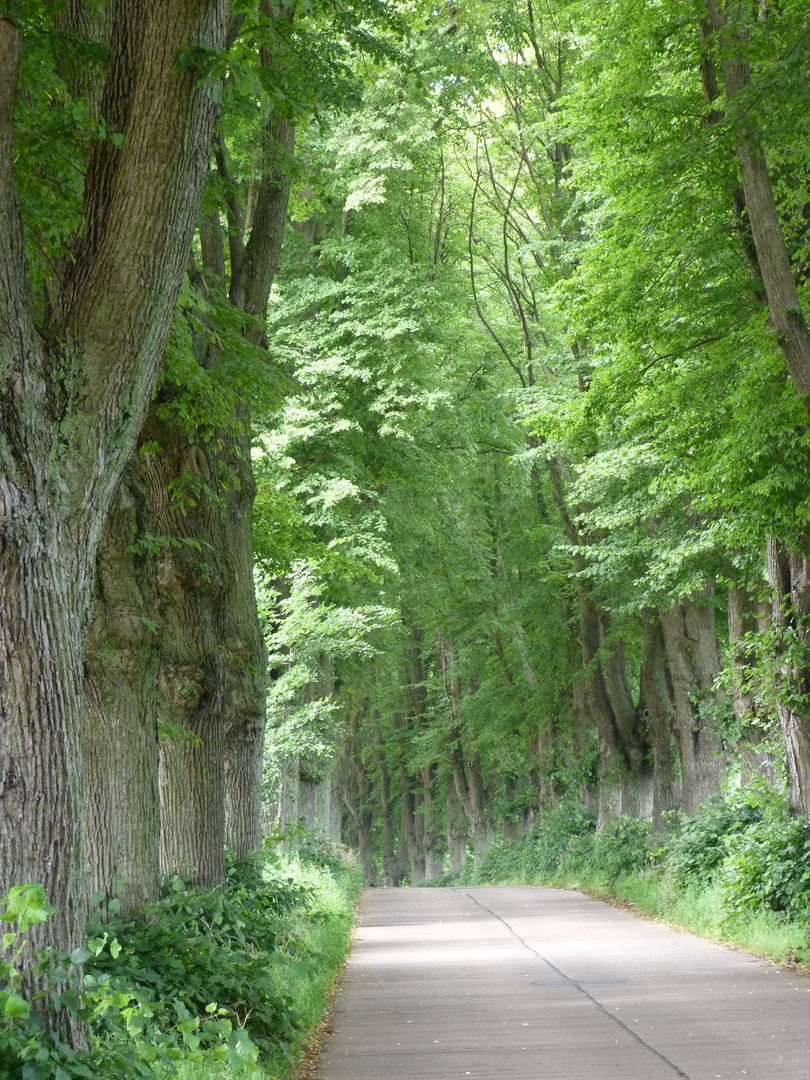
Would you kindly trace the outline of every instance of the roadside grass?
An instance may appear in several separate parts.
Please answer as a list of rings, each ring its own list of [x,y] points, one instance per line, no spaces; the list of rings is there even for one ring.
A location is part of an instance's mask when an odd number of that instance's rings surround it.
[[[309,902],[290,911],[282,924],[277,954],[284,962],[273,967],[273,974],[277,994],[288,996],[293,1003],[298,1021],[294,1036],[286,1045],[243,1066],[213,1062],[200,1063],[189,1061],[165,1076],[184,1080],[287,1080],[295,1076],[304,1060],[307,1041],[323,1016],[348,952],[354,923],[353,906],[362,888],[362,873],[355,863],[332,860],[330,866],[318,866],[287,856],[280,856],[273,860],[273,870],[311,891]]]
[[[313,890],[313,900],[307,907],[293,910],[284,931],[278,952],[287,959],[287,967],[277,970],[278,989],[292,997],[299,1019],[300,1027],[292,1043],[283,1051],[270,1055],[261,1062],[262,1076],[268,1080],[277,1080],[292,1076],[303,1061],[307,1040],[321,1019],[341,971],[351,942],[354,903],[362,888],[362,874],[357,864],[346,864],[330,868],[298,864],[298,871]]]
[[[40,885],[14,887],[3,900],[3,920],[15,927],[3,936],[11,956],[0,969],[0,1008],[6,1023],[0,1026],[0,1079],[5,1080],[66,1080],[70,1077],[105,1080],[127,1075],[156,1080],[286,1080],[304,1060],[306,1044],[326,1008],[350,945],[354,903],[363,885],[357,861],[308,840],[294,857],[270,847],[261,858],[229,862],[227,881],[215,889],[191,887],[177,875],[166,878],[160,899],[136,914],[120,915],[115,899],[95,911],[88,925],[87,948],[76,949],[70,957],[44,955],[36,961],[42,978],[59,998],[86,1027],[89,1045],[74,1050],[49,1031],[22,994],[22,977],[14,961],[23,954],[19,943],[31,924],[45,921],[53,912]],[[69,980],[82,989],[63,990]]]

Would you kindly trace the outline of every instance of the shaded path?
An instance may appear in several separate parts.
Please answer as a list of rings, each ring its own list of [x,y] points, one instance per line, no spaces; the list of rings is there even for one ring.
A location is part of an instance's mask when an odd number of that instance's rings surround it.
[[[316,1074],[317,1080],[544,1080],[714,1080],[741,1076],[749,1080],[810,1080],[810,980],[744,954],[730,951],[569,891],[527,887],[370,890],[363,895],[354,947]]]

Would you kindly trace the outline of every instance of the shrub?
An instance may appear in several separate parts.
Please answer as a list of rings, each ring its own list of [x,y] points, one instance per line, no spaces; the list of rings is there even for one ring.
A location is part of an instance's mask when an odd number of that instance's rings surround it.
[[[527,837],[528,863],[531,873],[546,878],[553,877],[559,870],[564,855],[575,838],[592,836],[596,828],[595,815],[587,810],[579,801],[568,799],[559,804],[555,809],[541,813],[537,823]]]
[[[657,852],[671,883],[676,889],[684,889],[694,884],[708,884],[719,871],[729,851],[732,840],[751,825],[761,820],[766,810],[780,804],[780,796],[765,785],[751,784],[728,797],[712,796],[702,805],[697,815],[682,822],[673,838]]]
[[[471,876],[476,884],[493,884],[516,880],[525,880],[527,876],[527,853],[525,844],[521,841],[498,841],[485,852]]]
[[[112,988],[120,993],[132,989],[163,1004],[154,1008],[152,1019],[157,1027],[176,1027],[179,1018],[209,1019],[213,1002],[219,1015],[235,1027],[244,1028],[254,1043],[265,1052],[288,1041],[297,1023],[292,1003],[285,995],[276,993],[272,970],[274,964],[287,962],[275,955],[278,919],[283,912],[306,900],[309,887],[280,876],[265,879],[256,861],[230,865],[225,887],[214,889],[190,888],[177,874],[165,880],[164,896],[136,916],[115,916],[107,922],[91,921],[90,932],[116,938],[119,946],[114,957],[106,951],[88,961],[87,972],[91,977],[105,977]]]
[[[598,831],[573,837],[563,855],[559,870],[562,875],[586,875],[588,881],[613,886],[620,878],[641,871],[648,862],[651,831],[649,823],[642,820],[624,817],[606,824]]]
[[[722,890],[724,911],[728,924],[738,921],[740,917],[766,909],[804,920],[810,915],[810,822],[805,818],[790,819],[786,815],[780,816],[769,814],[737,835],[717,878]]]

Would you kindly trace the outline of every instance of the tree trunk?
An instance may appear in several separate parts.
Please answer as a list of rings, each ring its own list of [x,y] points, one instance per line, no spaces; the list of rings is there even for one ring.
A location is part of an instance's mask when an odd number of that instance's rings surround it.
[[[668,612],[659,612],[672,681],[675,716],[675,726],[681,770],[681,790],[682,810],[686,816],[694,816],[703,802],[711,795],[720,793],[726,764],[722,739],[715,715],[723,694],[713,686],[720,669],[716,635],[714,610],[711,604],[712,588],[707,587],[701,595],[685,601]]]
[[[165,872],[178,871],[191,882],[209,887],[224,881],[224,833],[225,811],[224,778],[224,648],[217,615],[223,587],[222,550],[219,546],[219,509],[200,487],[212,480],[208,459],[203,449],[180,438],[176,429],[152,416],[145,429],[145,438],[161,450],[143,454],[149,484],[151,511],[161,546],[156,556],[161,640],[161,661],[157,709],[160,720],[161,869]]]
[[[225,731],[224,769],[225,797],[225,844],[239,857],[258,850],[262,844],[261,819],[264,746],[266,720],[267,652],[257,610],[253,570],[252,516],[255,487],[250,460],[249,439],[243,436],[236,453],[230,455],[228,465],[236,483],[230,483],[225,494],[225,514],[222,523],[223,591],[219,622],[225,653],[224,719]]]
[[[675,748],[673,736],[674,710],[668,682],[665,645],[661,624],[651,609],[642,609],[643,655],[640,672],[640,691],[639,712],[646,720],[648,735],[652,750],[654,774],[654,790],[652,812],[652,829],[659,832],[667,823],[667,816],[676,811],[679,803],[679,787],[675,772]]]
[[[580,598],[580,640],[583,667],[586,673],[584,677],[584,704],[591,723],[597,731],[599,750],[598,803],[598,824],[601,825],[624,814],[637,816],[639,804],[630,764],[609,696],[602,664],[597,655],[602,646],[604,631],[599,612],[582,591]]]
[[[734,121],[735,143],[742,176],[743,193],[769,310],[770,319],[776,330],[785,365],[806,408],[810,413],[810,335],[802,310],[787,248],[775,201],[768,167],[754,117],[752,104],[747,103],[744,113]],[[745,29],[730,25],[720,0],[706,0],[712,28],[718,35],[723,54],[721,64],[726,97],[730,103],[750,82],[750,68],[746,60],[747,40]]]
[[[181,0],[156,6],[143,0],[121,0],[116,4],[102,116],[108,128],[126,135],[122,150],[107,138],[94,143],[85,175],[83,213],[86,229],[77,240],[43,335],[35,324],[21,222],[12,173],[12,132],[22,34],[0,15],[0,334],[0,587],[4,608],[0,639],[0,753],[5,821],[0,829],[0,889],[38,879],[58,910],[52,919],[32,931],[31,940],[70,952],[82,937],[85,911],[82,732],[84,724],[84,648],[91,611],[93,570],[107,511],[130,458],[153,391],[182,280],[205,177],[217,112],[212,85],[198,84],[195,67],[178,74],[177,53],[183,47],[221,48],[226,8],[222,0]]]
[[[457,794],[454,778],[450,776],[445,781],[446,813],[446,826],[448,857],[448,868],[451,875],[458,875],[463,871],[467,860],[467,823],[463,808]]]
[[[85,720],[83,746],[85,768],[86,878],[89,890],[120,898],[122,912],[136,911],[157,898],[160,825],[158,790],[158,741],[156,703],[159,662],[156,595],[152,552],[140,550],[139,541],[154,530],[142,513],[147,501],[142,490],[144,481],[139,464],[133,463],[118,491],[108,518],[96,565],[95,609],[86,643],[84,688]]]
[[[371,781],[365,766],[362,753],[363,749],[360,730],[361,714],[367,708],[367,702],[363,702],[362,710],[352,710],[348,718],[347,733],[343,749],[341,787],[353,837],[363,870],[364,885],[375,886],[379,883],[379,873],[372,853],[372,838],[377,815]]]
[[[393,802],[390,791],[390,779],[387,766],[383,755],[382,748],[378,747],[375,754],[378,774],[380,807],[382,823],[382,848],[383,882],[388,887],[394,887],[397,883],[395,848],[395,836],[393,810]]]
[[[805,533],[804,550],[800,555],[791,555],[775,540],[769,537],[767,543],[768,577],[772,593],[773,624],[778,634],[781,654],[777,709],[786,751],[789,805],[793,814],[810,814],[810,714],[806,705],[810,691],[810,665],[806,660],[810,634],[810,533]]]
[[[758,717],[758,708],[755,693],[746,685],[756,660],[755,651],[744,642],[746,634],[756,631],[761,623],[760,613],[756,602],[747,589],[741,586],[731,586],[729,590],[728,607],[728,620],[731,670],[732,678],[732,706],[740,733],[741,784],[746,785],[753,777],[761,777],[771,784],[776,782],[775,764],[772,755],[763,747],[766,737],[766,717]]]
[[[399,771],[401,790],[401,808],[399,846],[399,850],[402,856],[406,857],[410,870],[410,886],[420,886],[424,879],[424,854],[419,849],[417,843],[416,820],[416,808],[412,781],[407,771],[404,761],[400,760]]]
[[[443,871],[443,853],[440,847],[439,838],[436,823],[435,800],[435,766],[431,764],[424,766],[421,771],[422,805],[423,823],[423,843],[425,863],[425,882],[430,883],[438,879]]]

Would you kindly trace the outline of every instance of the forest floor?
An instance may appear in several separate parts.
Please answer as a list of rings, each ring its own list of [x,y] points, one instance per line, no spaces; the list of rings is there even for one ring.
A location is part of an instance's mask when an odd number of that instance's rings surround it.
[[[654,1080],[676,1076],[692,1080],[744,1077],[748,1080],[810,1080],[810,980],[803,974],[706,941],[574,891],[526,886],[367,890],[361,899],[354,945],[314,1075],[319,1080],[456,1080],[539,1080]]]

